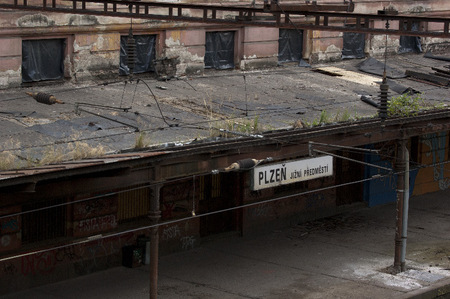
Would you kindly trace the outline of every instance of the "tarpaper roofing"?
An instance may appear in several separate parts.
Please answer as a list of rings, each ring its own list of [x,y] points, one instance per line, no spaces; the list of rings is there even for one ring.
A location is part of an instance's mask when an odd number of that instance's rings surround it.
[[[32,166],[107,154],[112,154],[152,146],[164,148],[185,144],[196,140],[216,138],[225,134],[217,129],[240,132],[264,134],[264,131],[293,128],[313,122],[319,118],[322,111],[326,111],[330,119],[336,119],[345,114],[353,118],[370,117],[377,114],[377,108],[360,100],[362,96],[378,101],[381,65],[372,59],[363,66],[374,65],[373,69],[361,71],[359,66],[366,60],[356,59],[325,65],[314,65],[310,68],[291,64],[286,64],[274,69],[251,71],[206,71],[204,76],[173,79],[169,81],[158,81],[150,74],[134,77],[120,77],[121,81],[81,84],[47,82],[30,87],[0,90],[0,154],[2,158],[0,169]],[[448,61],[426,58],[421,54],[408,54],[387,58],[387,64],[390,76],[391,96],[396,96],[406,90],[419,91],[429,104],[450,104],[450,95],[447,87],[401,76],[407,69],[427,73],[432,72],[432,67],[450,70]],[[53,95],[66,104],[45,105],[34,100],[25,92],[44,92]],[[313,71],[325,67],[327,71]],[[239,135],[226,134],[235,137]]]

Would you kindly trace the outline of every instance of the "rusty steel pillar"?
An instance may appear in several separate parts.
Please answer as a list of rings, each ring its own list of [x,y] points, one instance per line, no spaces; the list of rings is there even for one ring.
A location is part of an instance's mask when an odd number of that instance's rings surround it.
[[[406,153],[406,139],[400,139],[397,144],[397,152],[395,164],[395,171],[397,174],[397,193],[396,216],[395,245],[394,269],[401,272],[404,267],[404,260],[402,268],[402,257],[403,245],[402,236],[404,221],[404,209],[405,187]]]
[[[158,271],[159,249],[159,226],[151,227],[150,238],[150,280],[149,299],[157,299],[158,283]],[[161,216],[160,205],[160,191],[162,185],[158,184],[151,187],[150,198],[150,205],[149,218],[151,219],[152,225],[158,225]]]

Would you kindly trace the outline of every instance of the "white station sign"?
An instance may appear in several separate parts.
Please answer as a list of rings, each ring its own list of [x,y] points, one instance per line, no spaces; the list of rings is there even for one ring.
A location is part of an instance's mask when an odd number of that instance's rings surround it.
[[[291,161],[285,162],[281,164],[274,164],[265,166],[255,167],[252,172],[252,190],[257,190],[304,181],[333,175],[333,156],[322,156],[316,158]]]

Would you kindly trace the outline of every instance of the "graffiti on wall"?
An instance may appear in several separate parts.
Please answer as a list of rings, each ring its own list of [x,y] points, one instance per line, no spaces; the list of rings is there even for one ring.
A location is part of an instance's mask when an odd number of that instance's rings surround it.
[[[0,218],[0,252],[14,249],[20,247],[21,241],[21,219],[18,215],[16,216],[12,216],[8,217]],[[7,209],[2,211],[2,215],[6,215],[15,213],[20,212],[20,207],[15,207]]]
[[[432,134],[425,136],[428,137],[423,139],[420,141],[430,149],[425,155],[432,158],[433,168],[433,175],[434,181],[438,182],[439,190],[445,190],[450,188],[450,178],[445,176],[445,164],[441,163],[446,161],[446,155],[447,135],[445,132],[437,134]]]
[[[3,233],[8,233],[18,231],[20,227],[19,226],[19,222],[17,218],[13,218],[11,217],[9,218],[5,218],[4,220],[0,221],[0,232]]]
[[[176,248],[184,250],[188,250],[194,248],[197,238],[195,235],[191,235],[193,231],[192,227],[186,223],[183,227],[177,224],[164,226],[161,231],[161,239],[162,243],[171,244],[172,248]]]
[[[174,226],[170,226],[163,229],[162,238],[164,240],[169,240],[174,239],[181,236],[181,233],[178,225],[172,225]]]
[[[55,257],[53,252],[44,252],[42,253],[37,253],[32,255],[24,256],[22,257],[21,266],[21,272],[24,276],[31,275],[35,275],[40,274],[38,275],[48,274],[54,271],[55,263]]]
[[[181,238],[182,249],[185,250],[193,249],[195,244],[195,236],[186,236]]]
[[[100,232],[109,230],[117,227],[116,215],[108,215],[96,217],[88,219],[84,219],[74,223],[74,236],[82,236]]]
[[[74,272],[78,275],[86,274],[112,266],[117,266],[122,248],[135,243],[135,234],[131,233],[128,233],[110,238],[96,240],[88,243],[58,248],[53,250],[27,255],[1,263],[0,273],[4,275],[13,276],[20,275],[25,277],[44,276],[54,273],[58,267],[72,264],[74,268]]]
[[[113,214],[117,212],[118,205],[117,204],[117,199],[111,196],[109,197],[105,197],[93,200],[84,201],[74,204],[73,216],[75,220],[91,218],[95,216],[110,214]]]
[[[111,196],[98,199],[78,202],[74,204],[73,215],[74,222],[73,223],[73,235],[76,237],[88,236],[113,229],[118,226],[117,219],[118,202],[117,197]]]

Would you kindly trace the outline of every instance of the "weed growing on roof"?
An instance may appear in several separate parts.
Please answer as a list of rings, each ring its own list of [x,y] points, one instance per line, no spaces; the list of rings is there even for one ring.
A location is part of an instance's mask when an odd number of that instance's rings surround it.
[[[0,152],[0,170],[8,170],[12,169],[17,168],[18,164],[17,157],[9,151],[3,151],[5,152]]]
[[[100,157],[105,155],[106,151],[105,147],[101,145],[96,146],[92,146],[85,142],[77,141],[70,145],[68,149],[71,149],[67,155],[70,161],[71,160],[77,160],[89,158],[95,158]]]
[[[78,160],[89,158],[97,158],[105,155],[106,151],[105,147],[101,145],[96,146],[92,146],[85,142],[80,141],[76,141],[65,146],[63,145],[50,145],[45,148],[41,158],[37,164],[41,166],[46,165],[58,163],[65,161]]]
[[[62,146],[53,145],[49,145],[45,147],[43,151],[42,156],[37,165],[41,166],[44,165],[52,164],[56,163],[61,162],[64,160],[65,156]]]
[[[326,110],[322,110],[318,118],[315,119],[311,122],[309,122],[305,121],[306,126],[311,127],[313,127],[327,124],[332,122],[332,120],[331,116]]]
[[[419,112],[427,110],[436,109],[445,109],[446,105],[442,103],[436,104],[434,105],[426,103],[421,93],[415,94],[410,94],[406,93],[396,97],[392,97],[388,102],[388,116],[402,116],[404,117],[417,115]]]
[[[345,109],[341,114],[341,111],[338,111],[335,117],[335,121],[338,122],[347,122],[353,120],[351,114],[348,109]]]
[[[20,142],[10,138],[4,143],[0,149],[0,170],[4,170],[19,169],[23,167],[22,163],[23,158],[20,157],[21,150],[21,146]]]
[[[262,130],[261,126],[259,122],[259,116],[256,116],[252,119],[233,119],[216,122],[214,126],[211,127],[210,133],[210,137],[215,137],[222,136],[226,138],[235,136],[234,134],[221,131],[221,129],[231,132],[234,132],[244,134],[256,134],[261,132]]]
[[[344,112],[338,111],[334,117],[331,114],[324,110],[322,110],[318,118],[314,119],[311,121],[298,120],[294,122],[293,127],[294,129],[298,128],[309,127],[322,126],[327,124],[345,122],[355,121],[362,118],[356,113],[353,117],[349,110],[345,108]]]
[[[141,132],[138,134],[136,134],[136,136],[134,148],[136,149],[140,149],[148,147],[151,144],[150,139],[145,132]]]
[[[251,119],[247,119],[237,120],[230,122],[229,123],[230,127],[230,131],[234,131],[246,134],[253,134],[258,133],[260,132],[259,123],[259,116],[255,116],[255,118]]]
[[[413,94],[415,95],[407,94],[403,94],[396,97],[392,97],[388,102],[388,116],[412,116],[417,115],[420,110],[422,110],[425,105],[424,100],[421,94]]]

